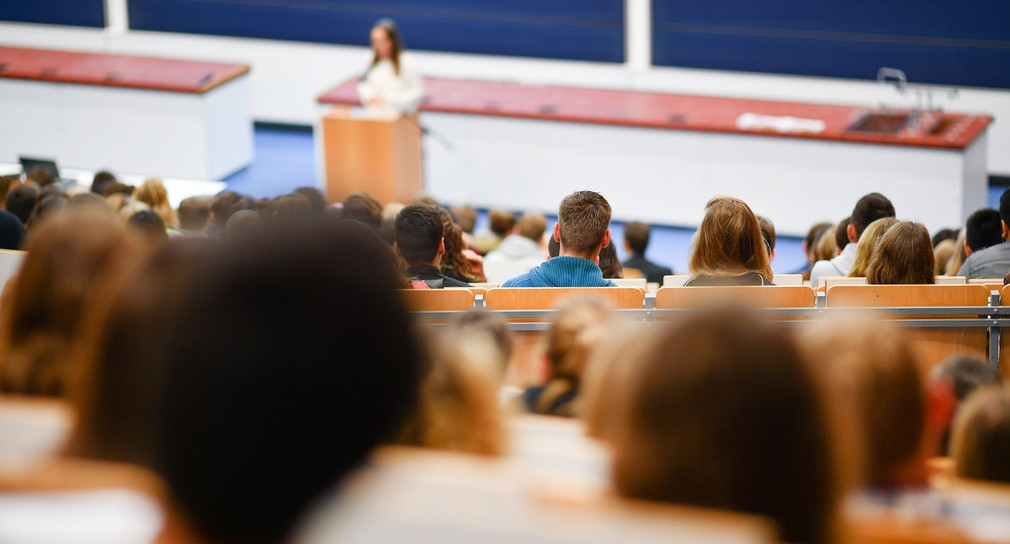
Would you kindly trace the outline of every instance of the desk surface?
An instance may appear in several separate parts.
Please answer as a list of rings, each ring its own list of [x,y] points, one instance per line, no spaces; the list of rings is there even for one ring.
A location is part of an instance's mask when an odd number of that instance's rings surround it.
[[[213,63],[159,58],[6,47],[0,47],[0,78],[30,79],[47,81],[192,93],[204,93],[248,72],[248,65]]]
[[[991,116],[941,112],[923,114],[918,128],[903,130],[895,134],[852,131],[847,128],[872,111],[866,108],[848,106],[782,102],[728,98],[521,84],[489,81],[425,78],[426,96],[421,109],[425,111],[472,114],[641,127],[726,133],[755,134],[795,138],[956,149],[963,149],[982,134],[992,120]],[[740,129],[736,120],[744,113],[775,117],[791,117],[823,121],[824,129],[819,132],[779,132],[773,129]],[[325,104],[359,104],[355,77],[319,96],[318,101]]]

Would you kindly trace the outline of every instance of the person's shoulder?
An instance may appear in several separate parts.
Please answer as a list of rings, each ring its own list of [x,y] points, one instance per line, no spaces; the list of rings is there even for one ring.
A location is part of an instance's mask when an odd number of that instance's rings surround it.
[[[505,281],[500,287],[506,288],[517,287],[530,287],[530,282],[529,273],[517,276]]]

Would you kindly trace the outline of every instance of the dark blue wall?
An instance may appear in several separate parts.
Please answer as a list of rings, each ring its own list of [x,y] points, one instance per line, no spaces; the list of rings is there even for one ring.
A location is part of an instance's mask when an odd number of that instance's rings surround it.
[[[104,0],[0,0],[0,21],[7,21],[51,24],[96,27],[105,27]]]
[[[370,27],[380,17],[393,17],[400,26],[408,49],[598,61],[624,62],[623,0],[232,0],[129,0],[130,27],[134,29],[362,45],[367,45]]]
[[[653,0],[653,64],[660,65],[851,78],[874,78],[879,67],[886,66],[903,69],[911,82],[1010,88],[1010,0],[776,0]]]

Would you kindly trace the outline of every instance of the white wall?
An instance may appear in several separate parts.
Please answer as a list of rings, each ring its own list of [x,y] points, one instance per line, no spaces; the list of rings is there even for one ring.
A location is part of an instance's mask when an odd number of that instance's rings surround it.
[[[317,95],[364,70],[370,56],[365,48],[357,47],[123,30],[122,25],[107,29],[86,29],[41,25],[0,23],[0,45],[66,49],[123,54],[132,54],[251,64],[251,110],[255,120],[310,125],[318,115]],[[486,79],[620,89],[822,103],[837,103],[871,107],[913,105],[915,96],[902,96],[892,87],[866,81],[655,67],[644,66],[641,52],[624,65],[424,52],[413,52],[423,73],[430,76]],[[1010,121],[1010,91],[973,88],[962,88],[954,99],[940,98],[939,103],[945,110],[991,114],[997,119],[990,128],[988,159],[990,174],[1010,175]]]

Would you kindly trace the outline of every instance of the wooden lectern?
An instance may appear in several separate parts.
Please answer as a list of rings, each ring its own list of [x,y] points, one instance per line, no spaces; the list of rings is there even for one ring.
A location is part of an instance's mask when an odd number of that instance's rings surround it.
[[[416,114],[407,116],[377,114],[338,106],[326,113],[322,120],[323,141],[327,186],[327,197],[330,202],[340,202],[353,193],[363,191],[372,195],[384,204],[391,202],[411,203],[422,190],[421,131]]]

